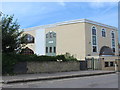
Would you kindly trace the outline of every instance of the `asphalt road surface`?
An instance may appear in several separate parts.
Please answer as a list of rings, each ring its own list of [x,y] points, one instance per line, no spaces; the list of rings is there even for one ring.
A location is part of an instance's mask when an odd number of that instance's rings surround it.
[[[56,80],[40,81],[32,82],[22,83],[6,84],[3,85],[4,88],[118,88],[118,74],[114,73],[116,74],[112,74],[102,75],[96,76],[80,77],[74,78],[60,79]]]

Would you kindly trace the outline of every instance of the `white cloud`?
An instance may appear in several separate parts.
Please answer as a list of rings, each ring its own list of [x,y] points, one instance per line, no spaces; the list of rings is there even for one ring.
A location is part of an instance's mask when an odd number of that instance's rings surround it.
[[[117,5],[117,2],[101,2],[97,1],[95,2],[90,2],[89,5],[90,7],[95,9],[102,8],[108,6],[113,7]]]
[[[65,2],[60,2],[58,3],[62,6],[66,6]]]
[[[102,2],[91,2],[89,3],[90,7],[95,8],[100,8],[104,7],[104,3]]]

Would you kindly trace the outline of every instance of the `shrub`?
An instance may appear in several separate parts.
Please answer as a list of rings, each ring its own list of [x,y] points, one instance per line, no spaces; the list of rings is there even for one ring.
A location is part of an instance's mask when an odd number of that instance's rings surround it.
[[[16,54],[8,53],[6,54],[2,54],[2,73],[5,74],[13,74],[13,70],[14,66],[17,62],[24,62],[28,61],[26,62],[35,61],[42,61],[40,62],[47,61],[55,61],[59,60],[66,61],[77,61],[77,59],[76,59],[71,56],[69,56],[69,58],[64,55],[50,56],[38,56],[34,54],[35,55],[26,55]]]

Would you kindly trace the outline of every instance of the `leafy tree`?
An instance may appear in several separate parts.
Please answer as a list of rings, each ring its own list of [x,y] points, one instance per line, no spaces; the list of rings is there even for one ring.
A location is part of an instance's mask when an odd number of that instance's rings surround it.
[[[24,32],[18,28],[20,28],[20,26],[17,22],[17,20],[14,21],[14,15],[11,16],[7,15],[3,15],[2,18],[2,26],[1,24],[2,28],[2,53],[19,53],[23,46],[27,45],[26,44],[22,44],[22,42],[25,42],[25,35],[21,34]]]

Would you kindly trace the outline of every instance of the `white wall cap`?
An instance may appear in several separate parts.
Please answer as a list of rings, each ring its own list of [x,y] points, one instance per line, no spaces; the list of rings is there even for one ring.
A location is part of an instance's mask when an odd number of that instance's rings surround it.
[[[115,30],[118,30],[116,27],[105,24],[104,24],[94,21],[86,19],[79,19],[77,20],[72,20],[68,21],[60,22],[53,24],[43,25],[29,28],[24,29],[24,31],[28,31],[33,30],[43,29],[52,27],[64,25],[78,23],[88,23],[97,25],[108,28]]]

